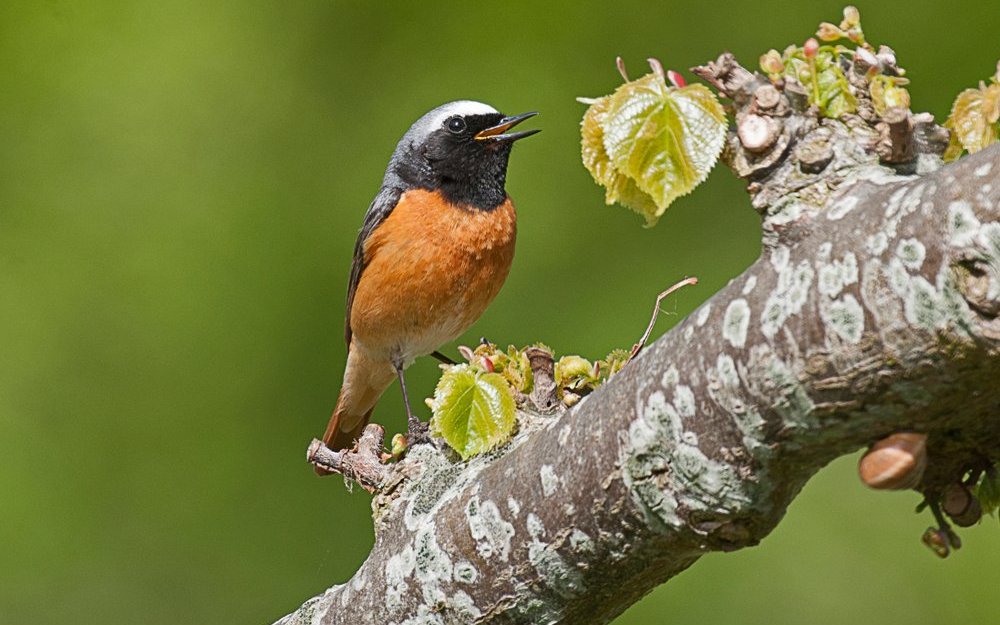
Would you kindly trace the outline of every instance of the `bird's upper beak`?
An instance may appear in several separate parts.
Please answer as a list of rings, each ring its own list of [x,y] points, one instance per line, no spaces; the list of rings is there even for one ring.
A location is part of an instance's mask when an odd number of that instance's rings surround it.
[[[535,129],[509,133],[505,132],[523,121],[538,114],[537,112],[529,112],[523,114],[505,117],[496,125],[481,131],[474,136],[477,141],[500,142],[512,142],[532,135],[540,132],[540,129]]]

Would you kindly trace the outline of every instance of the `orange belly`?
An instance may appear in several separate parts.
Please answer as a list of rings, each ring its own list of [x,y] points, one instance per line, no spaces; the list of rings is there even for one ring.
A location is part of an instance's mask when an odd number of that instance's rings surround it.
[[[463,332],[477,320],[502,287],[512,263],[516,234],[516,214],[511,200],[490,211],[450,204],[437,192],[415,190],[404,193],[391,213],[364,243],[365,267],[356,290],[350,319],[354,342],[375,357],[390,360],[401,358],[406,364],[418,356],[428,354]]]

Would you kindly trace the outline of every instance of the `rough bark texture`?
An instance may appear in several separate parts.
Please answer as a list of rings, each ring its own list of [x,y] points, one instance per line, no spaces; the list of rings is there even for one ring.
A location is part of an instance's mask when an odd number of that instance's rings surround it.
[[[740,132],[732,132],[726,160],[749,183],[754,205],[763,217],[766,246],[760,259],[603,386],[572,409],[547,416],[521,413],[521,433],[505,448],[465,463],[430,445],[417,446],[390,473],[375,500],[376,544],[354,578],[312,599],[279,623],[378,623],[404,625],[459,623],[604,623],[707,552],[753,546],[771,531],[807,480],[828,462],[901,429],[928,433],[929,464],[920,490],[938,492],[968,467],[1000,455],[1000,183],[1000,146],[941,167],[916,123],[902,140],[876,130],[879,120],[821,120],[808,111],[796,111],[794,94],[774,94],[770,83],[720,59],[701,73],[735,102],[737,123],[752,114],[753,152],[739,146]],[[886,167],[909,149],[915,157],[904,166]],[[760,128],[772,145],[760,148]]]

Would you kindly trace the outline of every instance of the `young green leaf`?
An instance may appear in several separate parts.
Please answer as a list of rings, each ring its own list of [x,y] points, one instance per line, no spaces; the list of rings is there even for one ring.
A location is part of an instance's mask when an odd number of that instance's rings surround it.
[[[978,486],[976,494],[984,513],[991,515],[995,513],[1000,505],[1000,472],[995,466],[984,473]]]
[[[614,168],[632,179],[640,190],[651,197],[657,208],[653,216],[645,215],[651,226],[674,199],[687,194],[703,181],[714,166],[723,147],[728,126],[724,110],[712,92],[702,85],[694,84],[681,88],[668,87],[660,75],[652,73],[644,77],[621,86],[612,96],[604,126],[604,147]]]
[[[562,356],[555,364],[554,371],[555,382],[560,390],[576,390],[583,387],[595,387],[599,382],[599,378],[595,373],[594,366],[587,360],[577,355]]]
[[[531,391],[533,383],[533,376],[528,359],[523,350],[519,350],[510,344],[506,351],[493,344],[481,344],[474,350],[473,355],[481,360],[485,358],[489,359],[493,366],[493,371],[503,376],[512,389],[525,394]]]
[[[625,83],[610,96],[596,100],[585,114],[582,126],[582,155],[584,164],[598,183],[606,187],[606,203],[618,202],[643,215],[647,226],[652,226],[675,199],[688,193],[704,180],[716,162],[723,147],[727,129],[725,112],[713,93],[702,85],[668,86],[662,74],[655,72],[636,80]]]
[[[839,66],[835,48],[828,46],[820,46],[813,57],[807,56],[804,50],[800,48],[790,51],[786,50],[785,67],[785,75],[797,81],[806,89],[809,102],[817,107],[824,116],[835,119],[846,113],[855,112],[857,105],[856,97],[851,93],[847,80]]]
[[[906,84],[906,79],[878,74],[870,80],[869,89],[875,111],[879,116],[884,115],[887,110],[894,107],[910,108],[910,97],[908,92],[902,85]]]
[[[630,359],[630,351],[619,348],[613,350],[602,360],[598,362],[601,369],[601,374],[607,379],[609,379],[620,371]]]
[[[818,54],[815,60],[815,78],[818,89],[817,105],[826,117],[836,119],[847,113],[853,113],[857,107],[856,97],[850,92],[849,84],[839,66],[836,55],[831,51],[825,51]]]
[[[504,377],[497,373],[488,373],[466,364],[459,364],[445,371],[438,383],[431,405],[432,415],[430,425],[433,434],[444,439],[464,460],[491,449],[511,438],[515,424],[515,404]]]
[[[604,146],[604,126],[611,99],[610,95],[598,99],[589,107],[584,116],[581,127],[581,150],[583,163],[597,183],[605,188],[605,200],[608,205],[618,203],[641,215],[647,216],[647,224],[651,215],[655,215],[658,208],[652,198],[639,189],[634,180],[617,171],[611,163]]]
[[[997,141],[1000,136],[1000,126],[997,121],[1000,117],[1000,84],[995,83],[976,89],[967,89],[961,92],[954,101],[950,115],[944,126],[951,131],[951,142],[944,155],[945,160],[953,160],[962,154],[963,150],[974,153]]]

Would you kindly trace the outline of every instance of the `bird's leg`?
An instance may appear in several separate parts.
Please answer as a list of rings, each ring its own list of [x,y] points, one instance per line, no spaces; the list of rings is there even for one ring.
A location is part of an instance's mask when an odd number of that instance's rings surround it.
[[[439,351],[434,351],[431,355],[442,363],[449,365],[454,365],[458,363],[446,355]]]
[[[397,372],[407,416],[408,428],[407,437],[409,446],[430,441],[428,424],[421,422],[412,412],[405,384],[403,364],[399,361],[392,363]]]

